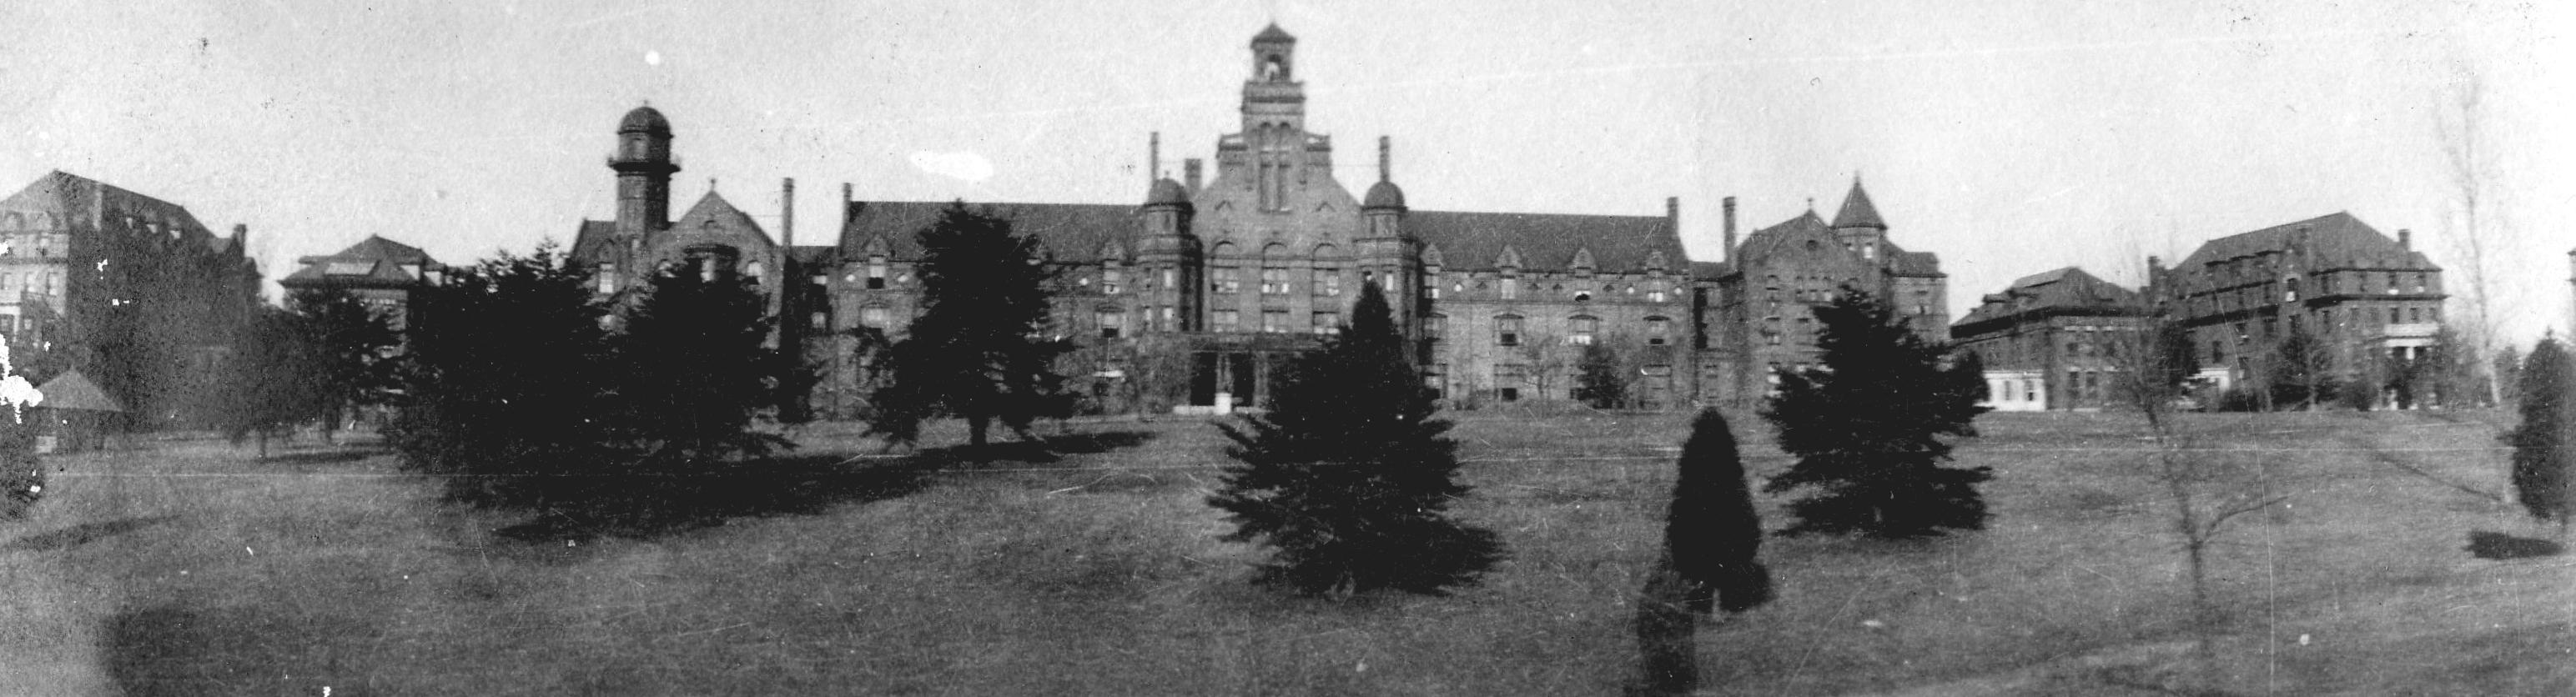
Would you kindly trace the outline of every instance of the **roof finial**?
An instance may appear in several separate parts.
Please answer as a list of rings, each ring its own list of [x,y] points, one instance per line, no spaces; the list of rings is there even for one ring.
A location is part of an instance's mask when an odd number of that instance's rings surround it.
[[[1806,207],[1811,214],[1814,210],[1814,198],[1811,196],[1806,198]]]
[[[1379,181],[1384,182],[1390,181],[1390,156],[1391,138],[1383,135],[1379,138],[1378,149],[1378,168],[1380,177]]]
[[[709,177],[709,182],[708,189],[710,193],[716,192],[718,180],[714,177]]]

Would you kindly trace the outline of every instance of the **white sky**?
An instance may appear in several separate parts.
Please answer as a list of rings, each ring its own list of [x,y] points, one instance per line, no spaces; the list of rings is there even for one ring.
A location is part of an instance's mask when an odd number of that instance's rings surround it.
[[[2438,125],[2465,75],[2481,79],[2494,172],[2491,216],[2511,237],[2496,264],[2499,315],[2518,339],[2568,324],[2576,176],[2570,176],[2568,10],[2513,3],[2368,3],[2004,2],[1802,3],[1309,1],[1013,3],[815,3],[451,2],[372,8],[344,2],[269,0],[225,3],[7,3],[0,15],[13,40],[0,43],[0,188],[62,169],[186,205],[213,230],[248,222],[270,276],[374,233],[421,246],[450,263],[569,236],[577,219],[610,217],[613,179],[603,164],[618,116],[647,98],[673,120],[684,170],[675,182],[674,215],[719,179],[718,191],[775,230],[780,177],[799,179],[799,243],[827,243],[842,181],[870,199],[1127,203],[1142,199],[1147,132],[1162,131],[1167,172],[1233,129],[1250,36],[1271,18],[1296,35],[1312,130],[1338,136],[1341,181],[1357,190],[1373,178],[1373,138],[1394,136],[1396,176],[1416,208],[1653,215],[1677,195],[1694,258],[1718,257],[1717,199],[1738,196],[1747,230],[1797,215],[1810,199],[1828,217],[1859,171],[1901,245],[1942,255],[1958,312],[2016,277],[2074,263],[2134,285],[2150,252],[2175,260],[2200,240],[2346,209],[2387,233],[2404,227],[2458,278],[2456,203]]]

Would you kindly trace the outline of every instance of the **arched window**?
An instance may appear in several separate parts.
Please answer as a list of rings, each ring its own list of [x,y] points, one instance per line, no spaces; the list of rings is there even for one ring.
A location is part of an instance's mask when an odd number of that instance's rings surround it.
[[[1599,318],[1586,315],[1579,315],[1568,318],[1570,334],[1568,338],[1569,343],[1576,345],[1590,345],[1595,342],[1599,326]]]
[[[1523,329],[1523,317],[1507,314],[1495,316],[1496,342],[1498,346],[1508,347],[1521,345],[1521,340]]]
[[[1104,339],[1119,339],[1126,326],[1126,314],[1123,308],[1111,306],[1104,306],[1096,310],[1096,317],[1100,337]]]

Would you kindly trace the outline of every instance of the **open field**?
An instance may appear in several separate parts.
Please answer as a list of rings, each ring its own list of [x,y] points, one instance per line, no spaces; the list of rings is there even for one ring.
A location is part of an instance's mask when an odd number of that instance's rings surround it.
[[[65,459],[35,517],[0,528],[0,580],[19,593],[0,621],[0,686],[12,694],[277,695],[478,694],[712,695],[717,694],[1615,694],[1631,663],[1630,600],[1651,561],[1684,413],[1508,419],[1457,414],[1473,494],[1460,514],[1500,532],[1515,556],[1481,585],[1448,598],[1364,597],[1344,604],[1282,598],[1244,584],[1251,550],[1213,540],[1224,524],[1203,504],[1223,440],[1200,421],[1085,422],[1077,432],[1140,434],[1142,443],[1047,463],[1010,463],[894,476],[899,460],[857,459],[877,475],[798,487],[789,511],[644,538],[506,540],[491,533],[518,520],[437,505],[431,484],[394,473],[391,458],[362,449],[296,448],[266,463],[212,440],[171,440]],[[2176,662],[2188,592],[2135,423],[2123,414],[1990,414],[1959,453],[1964,463],[1994,466],[1992,530],[1921,543],[1775,538],[1764,551],[1783,593],[1779,602],[1699,634],[1706,695],[2117,695]],[[2291,505],[2240,520],[2217,557],[2216,576],[2232,619],[2220,647],[2229,691],[2241,694],[2576,695],[2576,569],[2567,558],[2479,561],[2460,549],[2473,528],[2531,535],[2540,529],[2491,497],[2506,489],[2493,414],[2192,415],[2203,446],[2274,464]],[[1787,465],[1750,417],[1735,420],[1756,474]],[[872,453],[829,426],[804,435],[809,454]]]

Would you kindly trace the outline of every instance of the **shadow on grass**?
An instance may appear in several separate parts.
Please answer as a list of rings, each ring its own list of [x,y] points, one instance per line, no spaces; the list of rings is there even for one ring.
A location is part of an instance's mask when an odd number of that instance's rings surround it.
[[[841,505],[899,498],[922,490],[935,472],[1012,464],[1059,462],[1067,454],[1098,453],[1142,444],[1154,437],[1151,432],[1113,431],[1056,436],[1033,442],[992,443],[980,448],[961,446],[926,449],[908,456],[882,459],[850,458],[833,454],[798,455],[739,465],[717,472],[618,477],[624,484],[602,487],[580,497],[580,504],[546,507],[530,520],[493,531],[501,539],[533,543],[559,543],[609,537],[651,539],[725,524],[732,519],[817,514]]]
[[[368,447],[348,447],[335,449],[274,454],[262,461],[273,464],[306,465],[333,464],[352,462],[378,456],[390,452],[384,449]]]
[[[2507,534],[2487,531],[2471,531],[2469,545],[2465,548],[2480,559],[2515,559],[2553,556],[2563,552],[2563,545],[2553,540],[2519,537]]]
[[[731,519],[816,514],[840,505],[903,497],[923,489],[935,467],[919,458],[852,462],[837,455],[788,456],[759,463],[746,463],[723,472],[651,477],[652,486],[626,486],[591,497],[579,505],[551,507],[538,512],[535,519],[493,531],[501,538],[521,542],[556,542],[613,536],[646,539],[722,525]]]
[[[242,608],[196,609],[178,605],[164,605],[120,613],[106,620],[100,647],[108,676],[124,694],[135,697],[231,695],[320,694],[322,686],[356,682],[328,656],[333,642],[367,640],[370,629],[358,623],[337,619],[289,618]]]
[[[127,518],[108,521],[87,523],[23,537],[0,547],[0,551],[15,552],[45,552],[71,548],[100,539],[119,535],[165,523],[178,517],[174,515]]]

